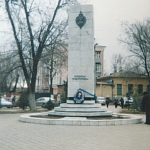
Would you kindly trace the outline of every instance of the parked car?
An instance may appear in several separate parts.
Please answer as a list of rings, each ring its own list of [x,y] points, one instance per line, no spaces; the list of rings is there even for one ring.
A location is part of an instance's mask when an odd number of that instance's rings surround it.
[[[41,97],[37,99],[36,100],[36,106],[39,106],[44,107],[45,105],[50,99],[50,97]],[[53,102],[56,100],[52,99],[51,100]]]
[[[98,104],[99,103],[103,105],[107,104],[106,103],[105,98],[103,97],[97,97]]]
[[[134,100],[131,96],[130,98],[127,97],[122,98],[124,99],[124,106],[128,106],[132,104]]]
[[[8,101],[7,101],[3,98],[1,98],[0,104],[0,108],[4,107],[11,108],[13,107],[12,103]]]

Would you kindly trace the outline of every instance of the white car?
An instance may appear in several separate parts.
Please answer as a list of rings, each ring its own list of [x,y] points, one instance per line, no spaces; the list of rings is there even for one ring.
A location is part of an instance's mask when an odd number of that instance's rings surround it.
[[[99,103],[103,105],[107,104],[106,103],[105,98],[103,97],[97,97],[98,104]]]
[[[36,106],[39,106],[44,107],[45,105],[50,99],[50,97],[41,97],[37,99],[36,100]],[[51,99],[53,101],[54,103],[54,99]]]
[[[8,101],[4,100],[6,99],[1,98],[0,104],[0,108],[4,107],[11,108],[13,107],[12,103]]]
[[[134,99],[131,97],[129,98],[125,97],[123,98],[124,100],[124,104],[125,106],[129,105],[133,103]]]

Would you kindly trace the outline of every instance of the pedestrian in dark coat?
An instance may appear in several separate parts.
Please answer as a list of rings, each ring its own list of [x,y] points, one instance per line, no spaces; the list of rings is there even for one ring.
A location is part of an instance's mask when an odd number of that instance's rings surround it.
[[[108,96],[106,98],[106,103],[108,109],[109,102],[110,100]]]
[[[118,104],[118,100],[116,96],[114,102],[115,108],[117,108]]]
[[[12,99],[12,103],[15,103],[16,98],[15,95]]]
[[[143,93],[144,97],[143,95],[142,106],[142,110],[146,112],[146,120],[145,124],[150,124],[150,93],[146,92]]]
[[[123,100],[122,96],[120,100],[122,109],[123,109],[124,105],[124,98]]]

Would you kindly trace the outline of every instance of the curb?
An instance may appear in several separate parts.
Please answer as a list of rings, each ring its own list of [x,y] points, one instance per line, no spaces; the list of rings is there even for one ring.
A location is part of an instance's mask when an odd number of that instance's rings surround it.
[[[130,116],[130,119],[119,119],[103,120],[86,120],[86,119],[81,117],[76,118],[73,117],[57,119],[40,118],[37,118],[38,115],[44,116],[42,115],[48,115],[48,112],[44,112],[46,113],[35,113],[20,115],[19,121],[21,122],[28,123],[40,124],[49,125],[58,125],[81,126],[108,126],[112,125],[115,126],[120,125],[137,124],[142,123],[142,117],[138,116],[131,115],[127,114],[118,114],[121,116]]]

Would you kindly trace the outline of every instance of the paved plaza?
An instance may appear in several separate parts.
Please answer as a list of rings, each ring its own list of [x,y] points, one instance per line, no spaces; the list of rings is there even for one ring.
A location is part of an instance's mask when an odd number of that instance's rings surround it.
[[[7,114],[0,114],[0,150],[102,150],[150,150],[150,125],[145,125],[144,123],[118,126],[72,126],[50,125],[44,125],[27,123],[19,122],[19,117],[20,113]],[[120,111],[120,108],[114,109],[114,107],[110,105],[109,110]],[[145,114],[141,116],[145,119]]]

